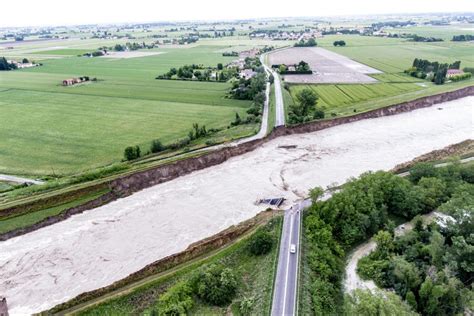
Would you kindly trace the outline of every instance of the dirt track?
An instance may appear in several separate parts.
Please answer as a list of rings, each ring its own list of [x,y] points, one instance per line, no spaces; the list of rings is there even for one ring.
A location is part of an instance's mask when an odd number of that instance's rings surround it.
[[[232,158],[226,162],[149,188],[96,209],[74,216],[67,220],[31,233],[0,243],[0,289],[0,293],[7,296],[12,315],[42,311],[86,291],[110,284],[154,261],[184,249],[191,243],[214,234],[233,224],[249,218],[265,208],[254,203],[259,198],[281,196],[286,197],[290,203],[306,195],[309,189],[317,185],[326,186],[334,182],[343,183],[347,178],[372,169],[389,169],[398,164],[430,151],[472,137],[472,116],[474,96],[399,115],[356,122],[308,134],[294,135],[278,138],[247,154]]]

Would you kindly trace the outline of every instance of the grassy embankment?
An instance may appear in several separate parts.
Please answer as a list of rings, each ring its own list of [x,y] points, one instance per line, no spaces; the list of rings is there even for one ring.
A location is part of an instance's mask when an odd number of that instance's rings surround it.
[[[244,235],[234,242],[221,248],[171,269],[152,276],[85,303],[73,307],[60,312],[77,315],[105,315],[126,314],[145,315],[150,314],[151,310],[156,309],[157,300],[169,288],[178,282],[189,279],[199,269],[207,267],[213,264],[222,264],[234,271],[238,279],[238,286],[237,293],[231,304],[224,306],[210,306],[196,298],[195,305],[191,311],[192,315],[213,314],[224,314],[231,310],[235,315],[239,315],[239,302],[245,298],[252,298],[252,314],[263,315],[270,313],[274,275],[277,261],[281,230],[282,218],[278,216],[271,219],[262,227],[269,231],[273,237],[274,242],[271,251],[265,255],[257,256],[251,255],[248,250],[249,238],[255,233],[256,229]]]
[[[275,89],[273,83],[271,86],[269,102],[269,113],[267,129],[267,134],[271,133],[275,125],[276,117],[276,110],[275,93]]]
[[[49,217],[61,214],[68,209],[81,205],[97,198],[110,191],[107,189],[103,189],[92,193],[86,194],[72,201],[45,208],[37,211],[33,211],[22,215],[10,217],[0,218],[0,234],[2,234],[19,228],[26,227],[33,225]]]

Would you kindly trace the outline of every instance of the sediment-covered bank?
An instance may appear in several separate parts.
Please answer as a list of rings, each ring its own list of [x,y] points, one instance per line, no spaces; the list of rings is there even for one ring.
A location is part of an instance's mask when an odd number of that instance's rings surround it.
[[[221,163],[154,186],[34,232],[0,243],[0,292],[8,297],[12,315],[42,311],[84,292],[113,283],[157,260],[184,250],[189,244],[205,238],[253,216],[265,208],[254,203],[259,199],[266,197],[286,197],[290,203],[307,195],[308,189],[318,185],[325,187],[335,182],[342,183],[348,178],[369,170],[383,169],[387,170],[402,162],[410,160],[422,154],[472,137],[472,115],[474,98],[470,97],[399,115],[354,122],[311,133],[290,135],[271,140],[250,151]]]

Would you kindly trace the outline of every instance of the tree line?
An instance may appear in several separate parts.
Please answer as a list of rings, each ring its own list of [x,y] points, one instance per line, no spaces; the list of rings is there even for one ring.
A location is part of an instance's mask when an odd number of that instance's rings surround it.
[[[417,78],[430,80],[436,84],[444,84],[446,79],[448,69],[460,69],[461,61],[456,61],[451,64],[435,62],[432,62],[428,60],[415,58],[413,62],[412,67],[404,71],[409,75]]]
[[[307,40],[303,40],[303,39],[294,44],[294,47],[313,47],[317,46],[317,43],[315,39],[313,38],[311,38]]]
[[[452,41],[474,41],[474,35],[467,34],[465,35],[455,35],[452,37]]]
[[[317,315],[344,314],[343,296],[341,290],[346,253],[356,245],[366,240],[381,230],[392,232],[396,224],[389,217],[394,216],[408,220],[419,214],[424,214],[436,209],[441,205],[452,206],[465,203],[467,185],[472,195],[474,179],[474,166],[463,166],[455,163],[446,167],[436,168],[422,164],[412,168],[409,180],[383,171],[367,173],[343,185],[339,192],[333,194],[331,198],[325,201],[319,199],[324,192],[320,187],[311,191],[312,205],[303,221],[305,241],[307,248],[306,258],[309,269],[309,285],[304,290],[311,300],[312,312]],[[400,279],[409,279],[411,275],[400,272]],[[473,247],[474,239],[467,241]],[[424,313],[429,311],[422,306]],[[466,209],[464,204],[460,209]],[[454,308],[451,313],[458,309]]]
[[[158,76],[154,79],[165,80],[186,80],[209,81],[225,82],[233,78],[238,77],[238,71],[233,67],[228,68],[224,68],[224,65],[222,63],[218,63],[216,67],[205,67],[202,65],[193,64],[189,65],[185,65],[178,68],[173,67],[166,73]]]
[[[207,129],[205,125],[199,125],[198,123],[194,123],[191,130],[188,133],[187,137],[182,138],[174,142],[165,145],[158,139],[153,140],[150,145],[148,152],[142,152],[139,145],[126,147],[124,151],[124,161],[131,161],[142,157],[151,154],[159,153],[168,150],[176,150],[184,147],[188,145],[194,140],[206,137],[216,133],[220,131],[220,129],[210,128],[212,129]]]
[[[417,42],[442,42],[443,40],[442,38],[428,37],[419,36],[415,34],[410,34],[410,35],[406,37],[410,37],[412,41]]]

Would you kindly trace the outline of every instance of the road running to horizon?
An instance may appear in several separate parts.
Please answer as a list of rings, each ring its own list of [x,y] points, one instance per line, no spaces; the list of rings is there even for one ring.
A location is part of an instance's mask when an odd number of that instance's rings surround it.
[[[261,58],[261,62],[264,67],[266,72],[270,75],[270,74],[273,75],[274,81],[273,83],[275,87],[275,109],[276,114],[275,127],[282,126],[286,125],[285,124],[285,114],[284,105],[281,87],[281,81],[280,76],[265,63],[264,56],[266,55],[262,55]]]

